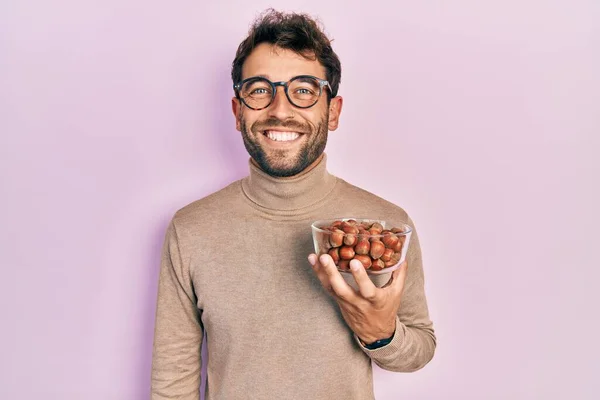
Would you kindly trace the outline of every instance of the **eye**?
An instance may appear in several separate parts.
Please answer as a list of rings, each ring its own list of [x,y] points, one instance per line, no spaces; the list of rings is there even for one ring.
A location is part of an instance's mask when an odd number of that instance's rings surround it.
[[[303,87],[305,88],[298,88],[294,90],[294,94],[296,95],[305,96],[315,96],[317,92],[309,88]]]
[[[267,94],[268,92],[268,90],[264,88],[256,88],[250,92],[250,95],[259,94]]]

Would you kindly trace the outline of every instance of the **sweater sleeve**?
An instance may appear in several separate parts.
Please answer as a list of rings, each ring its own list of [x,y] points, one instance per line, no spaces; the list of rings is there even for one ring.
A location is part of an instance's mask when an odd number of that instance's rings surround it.
[[[380,367],[387,370],[398,372],[411,372],[423,368],[433,357],[436,346],[436,338],[428,310],[424,287],[424,275],[420,245],[414,224],[409,218],[407,223],[414,229],[412,234],[407,254],[408,270],[400,306],[396,319],[396,329],[391,342],[384,346],[373,350],[366,349],[360,342],[359,338],[354,334],[355,340],[363,351]]]
[[[151,400],[177,399],[184,400],[198,400],[200,396],[199,392],[201,373],[201,347],[203,335],[203,329],[189,270],[189,263],[183,262],[174,221],[171,222],[167,230],[162,252],[158,289],[151,377]]]

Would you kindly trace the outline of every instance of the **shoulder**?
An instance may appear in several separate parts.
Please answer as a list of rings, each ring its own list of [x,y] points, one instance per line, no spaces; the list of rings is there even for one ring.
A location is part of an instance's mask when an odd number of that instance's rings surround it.
[[[383,216],[388,216],[393,215],[394,219],[398,219],[402,222],[406,222],[410,220],[407,211],[401,206],[372,192],[357,186],[341,178],[337,177],[340,188],[340,194],[342,198],[342,201],[351,201],[352,205],[359,210],[368,210],[368,212]]]
[[[194,201],[178,209],[173,216],[172,221],[173,225],[182,229],[189,227],[209,226],[216,221],[222,220],[229,214],[241,207],[241,180],[237,180],[229,184],[223,188],[204,197]]]

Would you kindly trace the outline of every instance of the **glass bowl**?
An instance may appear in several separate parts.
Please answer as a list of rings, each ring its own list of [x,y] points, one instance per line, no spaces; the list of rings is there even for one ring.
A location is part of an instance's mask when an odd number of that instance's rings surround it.
[[[378,275],[388,275],[399,267],[401,263],[405,260],[413,228],[404,223],[393,223],[385,220],[362,218],[336,218],[338,219],[319,220],[312,223],[311,227],[314,246],[317,256],[328,254],[332,257],[339,271],[344,275],[351,274],[348,263],[353,259],[358,259],[363,265],[367,273],[371,277]]]

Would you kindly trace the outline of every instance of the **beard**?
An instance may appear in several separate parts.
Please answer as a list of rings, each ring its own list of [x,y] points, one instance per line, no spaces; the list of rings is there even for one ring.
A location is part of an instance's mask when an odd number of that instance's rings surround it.
[[[249,129],[243,116],[240,117],[241,132],[244,144],[250,156],[254,159],[261,169],[271,176],[278,177],[289,177],[299,174],[315,161],[325,150],[328,134],[327,122],[329,118],[329,109],[316,125],[308,123],[304,124],[297,121],[289,121],[285,122],[273,117],[263,121],[255,121]],[[264,135],[264,131],[277,128],[288,128],[301,133],[301,138],[304,142],[294,155],[290,150],[274,149],[269,149],[269,153],[262,148],[258,140],[259,135]]]

